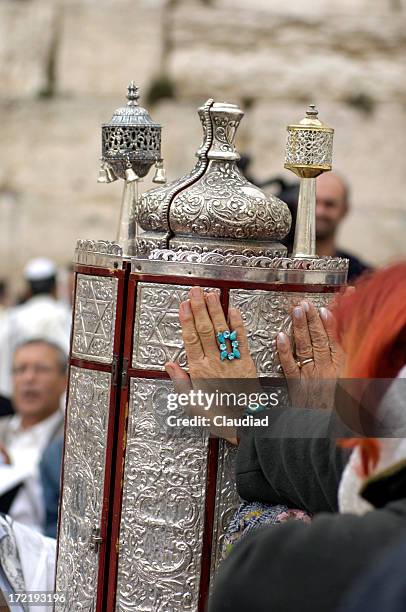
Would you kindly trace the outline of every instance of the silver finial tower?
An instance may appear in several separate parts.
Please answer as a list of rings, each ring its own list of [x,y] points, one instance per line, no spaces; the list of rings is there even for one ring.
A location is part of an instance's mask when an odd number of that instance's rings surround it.
[[[314,258],[316,254],[315,219],[316,195],[316,177],[322,173],[331,170],[332,166],[333,136],[334,130],[326,125],[318,119],[318,111],[313,103],[308,109],[305,117],[297,124],[290,125],[286,128],[288,132],[286,149],[285,168],[289,169],[301,178],[293,252],[293,257],[305,257]]]

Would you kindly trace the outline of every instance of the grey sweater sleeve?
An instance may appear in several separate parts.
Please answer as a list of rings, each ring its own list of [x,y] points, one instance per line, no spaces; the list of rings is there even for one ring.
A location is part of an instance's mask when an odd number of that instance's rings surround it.
[[[262,430],[256,435],[254,429],[240,431],[240,441],[236,466],[237,488],[240,496],[247,501],[258,501],[271,504],[285,504],[292,508],[300,508],[312,513],[337,510],[337,494],[339,481],[350,452],[337,447],[336,436],[331,435],[332,412],[317,410],[284,410],[279,408],[270,411],[267,431]]]

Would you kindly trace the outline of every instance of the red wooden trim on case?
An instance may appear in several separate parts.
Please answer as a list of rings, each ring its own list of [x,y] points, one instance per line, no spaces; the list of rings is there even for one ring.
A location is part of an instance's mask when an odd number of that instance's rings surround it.
[[[229,291],[225,288],[223,288],[221,292],[220,300],[222,305],[226,320],[228,319],[229,298]]]
[[[111,537],[113,504],[113,495],[114,489],[113,484],[116,467],[116,456],[118,444],[117,433],[119,422],[121,391],[119,383],[121,373],[120,368],[124,330],[123,325],[125,318],[125,311],[128,277],[128,271],[125,269],[113,271],[111,275],[118,278],[118,285],[113,352],[113,363],[115,362],[115,372],[112,368],[112,380],[110,410],[106,449],[105,478],[103,496],[103,509],[101,523],[101,535],[103,541],[99,559],[99,577],[98,592],[100,596],[100,608],[97,608],[97,612],[107,612],[106,602],[110,576],[109,562],[112,548],[114,548]],[[121,317],[116,315],[121,313]]]
[[[73,357],[69,360],[70,366],[74,366],[83,369],[110,372],[112,371],[112,364],[106,364],[87,360],[79,358],[73,358]]]
[[[206,488],[205,511],[202,549],[201,568],[199,590],[199,595],[198,612],[205,612],[209,593],[211,566],[211,560],[214,520],[216,493],[216,487],[218,464],[219,440],[211,437],[209,440]]]
[[[128,420],[129,388],[128,380],[123,371],[123,365],[130,354],[132,349],[132,324],[134,317],[135,302],[134,281],[128,279],[130,269],[126,267],[126,288],[121,319],[121,340],[120,353],[123,359],[118,372],[117,387],[120,391],[116,422],[116,447],[114,455],[114,471],[112,475],[110,497],[111,519],[109,540],[111,544],[109,552],[109,557],[106,564],[106,574],[107,578],[106,591],[106,612],[114,612],[116,600],[120,526],[122,503],[122,495]]]
[[[74,269],[76,273],[81,274],[99,276],[105,277],[123,275],[125,270],[112,267],[114,268],[106,268],[79,264],[75,264]]]
[[[131,378],[159,379],[170,379],[166,371],[147,369],[149,370],[145,370],[138,368],[128,368],[128,377]]]

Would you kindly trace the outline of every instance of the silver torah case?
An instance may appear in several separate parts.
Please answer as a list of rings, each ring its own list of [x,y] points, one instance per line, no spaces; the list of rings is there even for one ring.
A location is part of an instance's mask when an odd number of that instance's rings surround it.
[[[222,543],[227,526],[239,502],[235,486],[233,465],[236,451],[228,442],[210,438],[205,430],[175,432],[165,426],[168,394],[174,389],[163,368],[166,361],[176,359],[187,368],[178,316],[179,303],[186,298],[189,288],[196,285],[219,292],[225,312],[230,305],[240,309],[245,320],[251,351],[260,376],[281,376],[274,338],[280,330],[291,335],[291,308],[305,297],[319,306],[327,304],[346,282],[348,261],[340,258],[289,257],[280,241],[288,233],[291,220],[287,206],[277,198],[267,196],[243,177],[236,165],[235,134],[243,114],[237,106],[209,100],[198,110],[204,133],[196,165],[187,176],[141,195],[137,203],[136,219],[141,229],[129,250],[136,255],[128,256],[117,243],[79,240],[75,253],[75,295],[58,546],[56,588],[69,594],[65,610],[157,612],[203,612],[213,579],[222,558]]]

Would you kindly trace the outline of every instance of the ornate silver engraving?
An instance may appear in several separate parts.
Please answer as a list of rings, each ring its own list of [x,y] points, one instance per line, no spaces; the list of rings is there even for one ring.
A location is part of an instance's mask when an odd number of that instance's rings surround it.
[[[237,252],[249,249],[255,254],[285,254],[286,249],[274,241],[282,239],[288,232],[292,221],[288,206],[274,196],[267,197],[258,187],[247,181],[236,166],[239,155],[235,148],[234,138],[243,113],[235,104],[215,103],[210,99],[199,112],[203,127],[203,143],[198,152],[199,161],[191,173],[165,187],[152,190],[142,196],[139,209],[139,222],[147,234],[143,236],[142,254],[148,253],[148,242],[156,231],[167,240],[167,246],[176,250],[184,245],[194,251],[195,242],[203,239],[213,243],[209,250],[233,250]],[[242,243],[244,239],[252,242],[249,246]],[[224,239],[232,243],[224,245]]]
[[[106,255],[121,256],[123,255],[123,251],[120,245],[113,242],[100,240],[95,241],[95,240],[78,239],[76,245],[76,249],[82,251]]]
[[[248,241],[245,243],[232,240],[223,240],[220,242],[216,239],[205,239],[194,237],[191,238],[179,236],[171,239],[170,243],[172,251],[181,251],[201,253],[217,253],[223,255],[236,255],[243,254],[249,257],[283,257],[287,255],[287,248],[283,244],[278,242],[259,241]]]
[[[133,367],[145,369],[163,370],[165,362],[177,360],[181,366],[186,366],[186,355],[184,349],[179,320],[179,302],[186,300],[190,286],[157,284],[151,283],[137,283],[137,301],[134,331],[133,354]],[[209,291],[214,289],[205,289]]]
[[[113,358],[114,335],[117,301],[118,278],[77,274],[75,309],[72,348],[72,357],[87,359],[103,363],[111,363]]]
[[[153,159],[159,158],[160,138],[160,129],[155,126],[151,126],[145,127],[146,123],[144,122],[140,125],[132,126],[130,131],[127,126],[122,127],[110,126],[105,127],[103,131],[103,146],[105,150],[106,158],[113,157],[122,154],[122,148],[124,147],[126,151],[131,151],[135,158],[142,158],[146,152],[153,154]],[[121,115],[120,119],[127,119],[129,115]],[[142,144],[143,150],[139,150]]]
[[[204,523],[207,458],[207,436],[202,432],[201,436],[189,437],[161,432],[160,420],[157,416],[167,414],[166,397],[174,389],[169,381],[159,380],[131,379],[129,410],[119,550],[116,612],[197,612]]]
[[[332,166],[333,137],[333,133],[330,131],[311,129],[288,129],[285,163],[292,166]]]
[[[170,210],[170,225],[176,236],[183,235],[193,235],[200,237],[235,240],[270,240],[281,239],[289,232],[291,217],[288,207],[274,196],[267,197],[263,192],[245,179],[234,162],[211,160],[205,175],[173,199]]]
[[[294,305],[305,299],[311,300],[318,307],[325,306],[333,299],[335,294],[327,293],[319,293],[281,292],[256,290],[249,291],[240,289],[232,289],[230,293],[230,305],[237,308],[241,311],[246,326],[251,354],[256,365],[257,371],[260,376],[272,376],[281,374],[281,370],[276,347],[276,337],[278,332],[282,331],[292,337],[292,327],[291,312]]]
[[[223,557],[223,540],[232,517],[240,502],[236,487],[235,476],[235,463],[237,452],[237,448],[223,439],[220,443],[217,475],[215,509],[213,529],[211,564],[211,585],[216,571]]]
[[[248,248],[241,254],[232,251],[229,253],[224,252],[220,253],[202,250],[201,252],[181,250],[177,251],[165,249],[156,249],[152,251],[149,257],[150,260],[158,260],[174,262],[182,262],[217,265],[225,265],[249,267],[294,270],[314,270],[333,271],[342,270],[344,271],[348,269],[348,259],[338,257],[308,258],[271,257],[263,256],[253,256]]]
[[[102,159],[113,171],[115,176],[126,180],[126,169],[130,167],[139,178],[145,176],[153,163],[161,158],[161,126],[153,122],[147,111],[138,105],[138,88],[133,81],[128,85],[127,106],[116,109],[110,122],[102,125]]]
[[[196,153],[197,159],[206,159],[209,150],[213,139],[213,129],[210,114],[210,109],[215,101],[210,97],[198,110],[199,117],[202,127],[203,132],[202,137],[202,142],[199,148]]]
[[[253,282],[260,286],[272,284],[313,285],[319,285],[340,286],[345,285],[347,277],[347,270],[320,270],[264,268],[244,266],[236,266],[224,264],[204,264],[185,261],[181,264],[175,261],[153,260],[138,257],[131,259],[131,270],[138,274],[144,274],[168,276],[174,279],[178,277],[187,277],[223,281],[228,280],[240,283],[242,287],[248,282]]]
[[[141,258],[145,258],[149,257],[150,252],[156,249],[165,249],[167,242],[167,238],[166,234],[162,234],[157,232],[153,236],[152,233],[146,233],[137,239],[134,245],[133,250],[135,251],[136,257]]]
[[[60,534],[56,582],[57,591],[65,592],[68,596],[63,611],[80,610],[91,612],[95,609],[99,553],[93,544],[94,530],[100,528],[103,498],[106,446],[110,397],[111,373],[94,371],[71,367],[69,395],[67,410],[67,428],[66,432]]]
[[[173,181],[167,185],[148,191],[141,196],[139,207],[139,215],[138,220],[142,228],[147,232],[169,232],[169,226],[168,213],[171,202],[174,196],[181,190],[186,188],[196,180],[201,177],[207,166],[207,152],[210,146],[212,139],[212,130],[209,110],[214,100],[210,99],[199,110],[199,117],[201,121],[203,130],[203,141],[197,153],[198,160],[194,168],[187,174]]]
[[[203,175],[196,181],[175,195],[169,208],[169,224],[174,235],[169,242],[169,247],[179,249],[184,241],[193,249],[193,241],[201,239],[210,240],[214,243],[210,250],[222,250],[224,239],[233,243],[235,251],[240,252],[244,248],[250,248],[258,255],[258,246],[263,252],[266,247],[270,249],[273,241],[282,239],[290,229],[291,218],[289,210],[285,203],[273,196],[268,197],[257,187],[246,180],[236,165],[239,155],[234,146],[235,134],[244,113],[235,104],[213,103],[209,110],[212,127],[213,139],[206,156],[210,161]],[[244,240],[251,241],[250,247],[240,243]],[[256,241],[264,241],[266,244],[258,245]]]
[[[318,111],[312,103],[306,111],[306,116],[296,125],[287,126],[288,133],[285,160],[285,168],[289,169],[300,177],[300,187],[296,218],[296,224],[292,254],[293,258],[316,257],[316,177],[326,171],[330,171],[332,167],[333,139],[334,130],[322,122],[318,117]]]
[[[212,105],[210,114],[211,116],[213,135],[213,142],[208,157],[212,159],[222,157],[223,159],[236,160],[240,158],[236,150],[234,142],[237,129],[244,114],[242,110],[237,105],[226,103],[216,103]]]
[[[169,231],[168,214],[169,207],[173,197],[179,190],[184,188],[198,178],[202,173],[207,165],[207,161],[203,159],[199,159],[192,171],[186,175],[164,186],[156,188],[142,194],[139,206],[139,215],[138,219],[141,227],[146,231]]]

